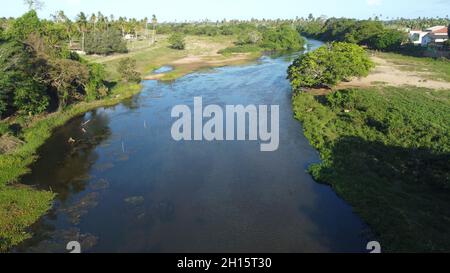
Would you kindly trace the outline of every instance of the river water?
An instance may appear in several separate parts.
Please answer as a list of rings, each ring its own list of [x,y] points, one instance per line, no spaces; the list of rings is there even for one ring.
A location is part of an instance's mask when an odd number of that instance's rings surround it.
[[[170,83],[145,81],[142,93],[115,107],[101,108],[74,119],[64,126],[56,130],[53,136],[39,150],[40,159],[32,166],[32,173],[22,178],[24,183],[51,190],[58,194],[54,208],[31,228],[35,236],[17,248],[16,252],[67,252],[65,248],[69,241],[80,241],[83,252],[362,252],[367,244],[367,228],[353,212],[351,207],[338,197],[330,187],[314,182],[306,170],[309,165],[320,160],[318,154],[310,145],[302,133],[301,124],[293,118],[290,86],[285,74],[293,56],[264,57],[253,63],[241,66],[227,67],[193,73]],[[172,107],[179,104],[193,105],[194,96],[202,96],[203,104],[232,105],[280,105],[280,146],[276,152],[260,152],[260,142],[175,142],[171,136],[171,127],[174,121],[171,117]],[[320,45],[318,41],[310,41],[310,50]],[[68,138],[76,139],[76,144],[68,144]]]

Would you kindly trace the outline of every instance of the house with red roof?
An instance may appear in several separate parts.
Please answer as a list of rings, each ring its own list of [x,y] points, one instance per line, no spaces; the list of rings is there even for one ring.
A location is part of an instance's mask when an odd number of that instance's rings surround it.
[[[429,33],[422,38],[422,46],[427,46],[431,44],[437,45],[442,44],[448,40],[449,40],[448,31],[448,27],[444,26],[437,26],[426,29],[428,30],[425,31]]]

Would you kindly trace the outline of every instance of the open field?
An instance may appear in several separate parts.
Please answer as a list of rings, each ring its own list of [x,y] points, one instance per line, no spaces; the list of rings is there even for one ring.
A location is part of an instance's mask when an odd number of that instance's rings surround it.
[[[117,80],[119,76],[116,70],[121,59],[128,57],[135,59],[137,63],[137,70],[147,79],[172,80],[176,78],[187,74],[199,69],[244,63],[259,57],[261,53],[243,54],[234,54],[225,56],[217,53],[222,49],[232,46],[235,36],[217,36],[213,37],[203,36],[186,36],[186,50],[177,50],[169,48],[169,44],[167,40],[167,36],[162,35],[158,36],[156,45],[145,45],[146,42],[139,42],[135,45],[137,49],[131,49],[129,53],[103,57],[95,56],[86,58],[92,61],[104,64],[109,74],[110,80]],[[151,75],[152,71],[164,65],[172,66],[174,70],[170,72],[156,75]]]
[[[380,53],[372,55],[371,59],[376,65],[375,69],[371,72],[369,76],[364,78],[355,79],[349,82],[344,82],[339,85],[338,89],[353,87],[361,87],[365,88],[377,85],[386,85],[399,87],[409,85],[423,88],[438,89],[450,89],[450,61],[444,60],[437,60],[426,58],[420,58],[405,56],[393,53]]]

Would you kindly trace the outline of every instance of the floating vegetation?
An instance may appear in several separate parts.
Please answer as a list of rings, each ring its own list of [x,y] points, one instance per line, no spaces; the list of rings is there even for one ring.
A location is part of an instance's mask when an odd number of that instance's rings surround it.
[[[135,197],[130,197],[123,200],[126,202],[126,203],[131,205],[136,206],[140,205],[144,203],[145,199],[143,196],[133,196]]]
[[[157,209],[159,216],[160,221],[163,222],[169,222],[174,219],[175,215],[175,208],[174,204],[170,201],[162,201],[157,205]]]
[[[80,229],[76,228],[71,228],[66,230],[59,230],[48,234],[48,239],[38,242],[33,246],[27,248],[27,252],[34,253],[65,253],[70,252],[66,248],[68,242],[75,241],[80,243],[82,252],[87,252],[95,246],[98,242],[98,237],[88,233],[84,234],[81,233]]]
[[[119,156],[118,157],[117,161],[128,161],[130,157],[128,157],[130,156],[126,154],[122,154]]]
[[[110,187],[110,186],[109,182],[105,179],[100,179],[97,181],[93,182],[90,184],[90,188],[95,191],[102,190],[104,190]]]
[[[80,223],[81,217],[87,214],[89,209],[92,208],[96,207],[98,204],[98,193],[94,192],[92,192],[83,197],[77,202],[74,205],[67,208],[62,208],[61,211],[67,215],[70,223],[76,225]]]
[[[114,168],[114,164],[110,162],[106,163],[100,164],[95,167],[95,169],[102,172],[110,169]]]

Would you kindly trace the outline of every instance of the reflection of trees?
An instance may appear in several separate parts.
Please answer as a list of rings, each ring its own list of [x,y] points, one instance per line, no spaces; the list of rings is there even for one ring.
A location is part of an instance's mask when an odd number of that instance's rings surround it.
[[[90,117],[85,119],[79,117],[74,119],[64,126],[56,130],[52,137],[39,149],[40,158],[31,167],[31,173],[22,178],[25,183],[44,189],[50,189],[57,194],[57,200],[61,202],[61,207],[75,194],[85,191],[90,181],[90,171],[98,156],[95,152],[95,148],[110,137],[109,118],[105,115],[99,115],[94,110]],[[65,243],[74,240],[78,240],[87,246],[94,246],[96,239],[90,234],[81,234],[79,230],[75,228],[64,230],[57,229],[52,222],[57,220],[60,210],[53,208],[48,214],[32,227],[33,237],[15,249],[19,252],[37,251],[42,252],[64,252]],[[76,203],[65,211],[70,219],[72,213],[74,217],[81,216],[88,207],[78,207]],[[84,126],[86,132],[82,132],[82,125],[89,119],[89,123]],[[73,145],[67,141],[71,138],[77,140]],[[89,206],[90,202],[84,205]]]
[[[82,125],[86,120],[80,117],[74,119],[64,126],[56,130],[54,134],[39,150],[40,159],[35,162],[31,167],[31,173],[23,178],[24,183],[48,190],[49,189],[58,194],[57,199],[63,202],[67,200],[71,195],[85,190],[86,186],[89,181],[89,173],[98,156],[94,151],[96,147],[111,135],[111,131],[108,126],[109,120],[106,115],[99,115],[93,110],[90,122],[85,126],[86,134],[82,130]],[[67,143],[71,137],[77,141],[73,144]]]

